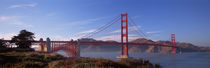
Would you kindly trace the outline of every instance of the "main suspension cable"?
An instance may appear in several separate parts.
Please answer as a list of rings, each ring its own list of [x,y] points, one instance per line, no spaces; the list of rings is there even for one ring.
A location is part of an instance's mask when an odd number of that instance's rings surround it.
[[[113,24],[117,22],[118,20],[119,22],[120,16],[117,16],[117,17],[105,25],[99,28],[93,32],[90,33],[82,37],[83,38],[88,38],[106,29],[112,25]]]

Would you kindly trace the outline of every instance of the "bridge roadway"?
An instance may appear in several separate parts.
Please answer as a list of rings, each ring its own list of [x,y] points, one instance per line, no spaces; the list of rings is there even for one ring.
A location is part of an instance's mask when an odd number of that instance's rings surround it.
[[[87,41],[89,42],[83,41],[79,42],[80,44],[81,45],[121,45],[121,43],[119,42],[101,42],[95,41],[97,42],[91,42]],[[134,46],[132,45],[137,46],[157,46],[170,47],[174,47],[168,44],[152,43],[133,43],[129,42],[128,45],[131,46],[129,45]],[[76,41],[51,41],[51,43],[65,43],[78,44],[78,42]],[[39,41],[32,41],[32,44],[38,44],[41,42]],[[3,40],[6,42],[10,42],[12,40]],[[45,42],[47,41],[42,41]],[[126,44],[125,42],[124,44]]]
[[[117,42],[80,42],[80,45],[121,45],[121,43]],[[128,45],[136,45],[134,46],[142,45],[140,46],[144,45],[142,46],[149,46],[147,45],[152,46],[160,46],[169,47],[173,47],[171,46],[166,44],[152,43],[128,43]],[[126,44],[125,42],[124,44]]]

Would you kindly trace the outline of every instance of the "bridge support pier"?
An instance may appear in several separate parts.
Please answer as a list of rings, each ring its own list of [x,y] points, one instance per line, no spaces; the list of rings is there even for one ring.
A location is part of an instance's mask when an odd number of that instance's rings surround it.
[[[40,41],[38,49],[38,51],[43,52],[49,52],[47,53],[51,52],[51,42],[49,38],[46,39],[46,41],[45,43],[41,37],[40,40],[38,41]]]
[[[46,41],[47,51],[48,53],[51,52],[51,42],[49,38],[47,38]]]
[[[39,45],[38,50],[40,52],[44,52],[44,43],[43,38],[40,38],[39,43],[40,41]]]
[[[77,46],[77,53],[78,51],[77,56],[80,57],[80,40],[78,39],[77,43],[78,41]]]

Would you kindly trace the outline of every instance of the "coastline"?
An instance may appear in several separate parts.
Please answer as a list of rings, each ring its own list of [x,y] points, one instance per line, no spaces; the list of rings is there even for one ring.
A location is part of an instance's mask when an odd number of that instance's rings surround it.
[[[0,66],[4,68],[24,68],[44,68],[100,68],[136,68],[158,68],[162,67],[158,64],[154,64],[156,65],[151,64],[148,60],[144,60],[139,58],[140,59],[123,59],[119,61],[115,61],[107,59],[101,58],[92,58],[88,57],[72,58],[67,58],[62,56],[55,53],[49,53],[31,52],[8,52],[6,53],[0,53]]]

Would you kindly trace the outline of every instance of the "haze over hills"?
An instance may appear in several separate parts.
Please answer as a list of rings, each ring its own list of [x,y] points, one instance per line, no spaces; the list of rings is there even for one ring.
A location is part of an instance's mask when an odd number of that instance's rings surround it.
[[[98,46],[92,45],[88,45],[90,46],[81,46],[81,52],[120,52],[120,46],[116,45],[117,46],[103,45]],[[130,53],[131,52],[146,52],[148,53],[153,52],[166,53],[170,52],[171,48],[169,47],[162,47],[152,46],[148,46],[144,45],[146,46],[129,46],[128,48]],[[176,42],[176,46],[178,47],[177,50],[177,52],[181,51],[182,52],[210,52],[210,47],[202,47],[194,45],[190,43],[180,42]],[[139,38],[137,39],[129,42],[138,43],[157,43],[166,44],[170,44],[170,41],[156,41],[148,40],[144,38]],[[108,40],[110,41],[105,41],[97,40],[89,38],[84,38],[80,40],[83,41],[90,41],[94,42],[92,41],[97,42],[115,42],[117,41]]]

